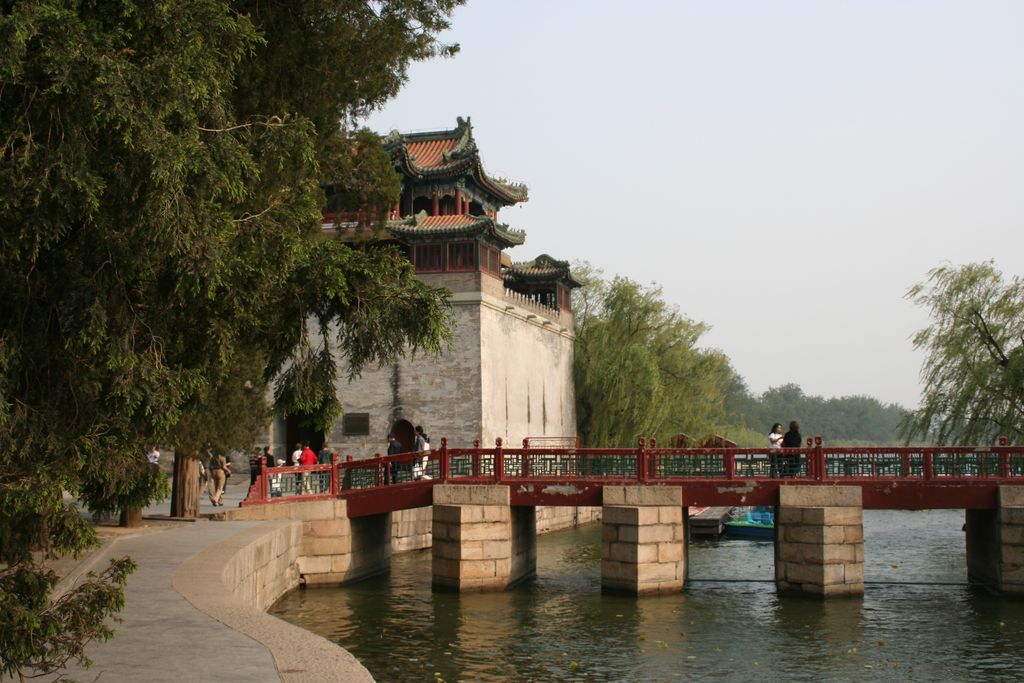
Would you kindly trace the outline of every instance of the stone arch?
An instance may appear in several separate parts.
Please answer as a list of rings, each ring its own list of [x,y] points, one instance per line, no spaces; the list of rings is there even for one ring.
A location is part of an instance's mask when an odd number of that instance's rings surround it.
[[[411,452],[414,450],[415,436],[414,426],[408,420],[400,419],[394,422],[390,431],[402,445],[401,452]]]

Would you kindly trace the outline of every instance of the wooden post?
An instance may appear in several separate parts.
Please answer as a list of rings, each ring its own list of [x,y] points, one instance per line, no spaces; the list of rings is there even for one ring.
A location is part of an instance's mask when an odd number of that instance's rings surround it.
[[[331,453],[331,471],[330,492],[333,497],[338,497],[340,493],[340,459],[338,453]]]
[[[450,476],[450,466],[448,450],[448,441],[446,437],[442,437],[441,441],[440,464],[440,480],[443,482],[447,482]]]
[[[637,458],[637,480],[642,483],[647,481],[646,462],[645,440],[642,436],[638,441]]]
[[[504,456],[502,446],[502,438],[498,437],[496,440],[496,446],[494,460],[494,476],[496,482],[501,482],[504,477]]]

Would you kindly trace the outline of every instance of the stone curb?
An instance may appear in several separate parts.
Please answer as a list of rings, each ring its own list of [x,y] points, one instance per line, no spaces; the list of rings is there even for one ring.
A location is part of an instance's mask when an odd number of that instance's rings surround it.
[[[252,638],[267,648],[272,656],[282,681],[286,683],[316,683],[324,681],[343,681],[347,683],[374,683],[372,676],[349,652],[328,640],[270,615],[232,596],[223,578],[224,567],[250,544],[294,522],[276,522],[264,522],[253,528],[247,529],[207,548],[181,564],[172,574],[172,584],[175,590],[198,610],[229,627]]]

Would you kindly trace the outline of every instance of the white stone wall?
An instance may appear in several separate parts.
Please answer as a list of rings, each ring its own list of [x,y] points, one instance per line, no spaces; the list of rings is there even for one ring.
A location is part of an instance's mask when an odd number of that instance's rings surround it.
[[[338,390],[345,412],[370,414],[370,434],[366,436],[345,436],[340,419],[327,436],[329,443],[343,455],[364,458],[386,451],[386,434],[400,418],[425,427],[434,448],[440,447],[441,437],[448,437],[450,448],[470,447],[476,438],[485,447],[493,447],[496,437],[502,437],[508,447],[519,447],[526,436],[574,436],[576,432],[573,377],[573,343],[571,315],[548,317],[531,306],[494,294],[477,291],[456,293],[453,297],[453,339],[451,351],[438,358],[422,356],[404,359],[391,366],[366,368],[356,380],[340,380]]]
[[[491,447],[499,436],[508,447],[521,447],[523,438],[533,436],[576,436],[575,406],[573,376],[574,340],[570,322],[568,327],[508,298],[498,299],[485,294],[481,298],[481,350],[483,411],[482,422],[482,444]]]

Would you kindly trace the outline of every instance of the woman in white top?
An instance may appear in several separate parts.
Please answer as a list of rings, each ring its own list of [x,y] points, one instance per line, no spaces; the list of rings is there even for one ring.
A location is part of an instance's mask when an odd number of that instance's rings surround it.
[[[782,423],[774,423],[768,436],[770,449],[781,449],[784,436],[782,432]],[[772,478],[777,477],[779,473],[778,464],[778,456],[774,454],[769,454],[770,464],[770,475]]]

